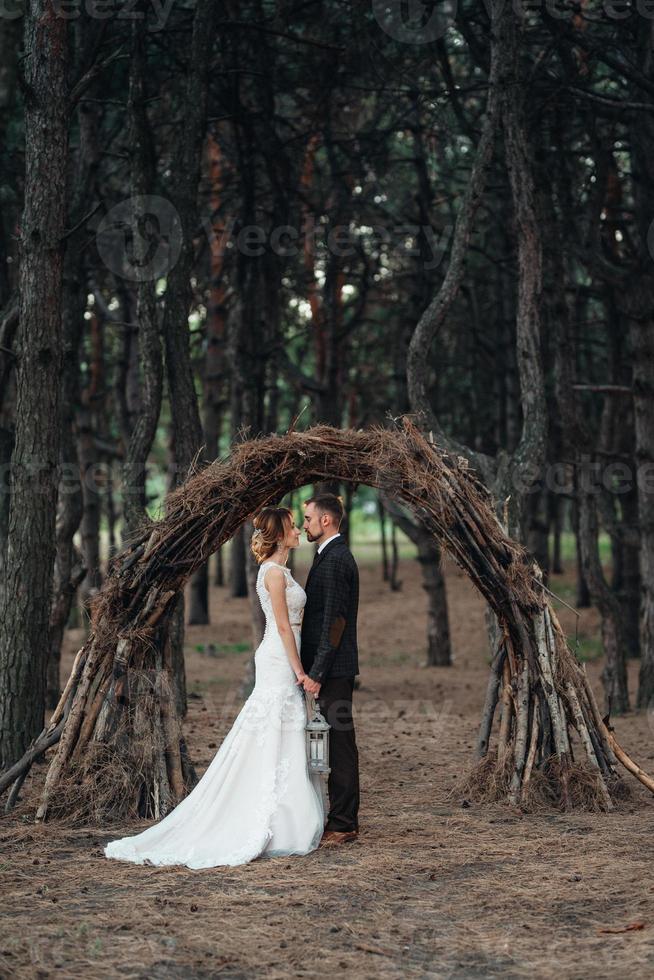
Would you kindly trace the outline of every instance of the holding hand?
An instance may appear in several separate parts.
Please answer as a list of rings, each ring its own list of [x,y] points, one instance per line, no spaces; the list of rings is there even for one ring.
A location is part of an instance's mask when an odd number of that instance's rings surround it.
[[[317,697],[320,691],[321,686],[320,682],[314,680],[307,675],[305,675],[304,680],[304,691],[316,697]]]
[[[296,685],[302,685],[307,677],[308,676],[304,673],[300,673],[296,675]]]

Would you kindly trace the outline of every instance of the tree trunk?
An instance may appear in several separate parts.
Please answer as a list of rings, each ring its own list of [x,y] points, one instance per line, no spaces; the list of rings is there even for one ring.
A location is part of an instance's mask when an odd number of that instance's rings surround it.
[[[563,574],[564,569],[561,550],[562,536],[565,530],[565,521],[564,519],[566,511],[565,502],[560,493],[548,491],[549,523],[552,533],[551,569],[553,574],[559,575]]]
[[[590,591],[584,573],[580,536],[578,492],[578,478],[576,475],[575,480],[575,488],[576,496],[571,505],[572,526],[575,542],[576,580],[576,588],[575,607],[578,609],[590,607],[591,603]]]
[[[351,532],[351,518],[353,506],[353,491],[351,486],[346,485],[344,489],[343,499],[344,509],[344,516],[343,521],[339,530],[342,534],[348,547],[352,547]]]
[[[245,354],[241,335],[244,329],[244,322],[240,292],[239,298],[233,305],[228,325],[228,360],[230,367],[230,419],[232,444],[241,438],[245,427],[249,424],[244,414],[244,394],[247,370],[245,364]],[[230,543],[229,558],[229,580],[230,594],[232,598],[242,598],[248,595],[246,567],[246,552],[243,529],[239,528]]]
[[[22,60],[22,32],[23,26],[21,5],[20,16],[11,16],[8,10],[4,8],[2,26],[0,33],[0,143],[3,147],[6,155],[3,161],[3,183],[10,186],[14,185],[5,168],[11,140],[10,132],[15,126],[19,103],[16,97],[19,74],[19,65]],[[20,217],[20,203],[17,194],[5,192],[0,217],[0,254],[4,257],[0,267],[0,310],[4,310],[15,294],[16,232]],[[2,336],[0,331],[0,345],[10,348]],[[0,392],[2,392],[4,380],[0,369]]]
[[[212,233],[209,237],[211,281],[206,323],[207,343],[203,380],[204,400],[203,422],[207,456],[210,461],[219,457],[224,413],[229,404],[226,395],[226,352],[227,292],[224,280],[224,225],[221,213],[222,195],[222,159],[219,144],[210,134],[207,140],[209,181],[211,186],[210,207],[213,220]],[[222,548],[214,557],[214,571],[213,584],[222,588],[225,580]]]
[[[591,600],[598,607],[602,620],[601,632],[606,663],[602,676],[605,688],[606,706],[617,712],[627,711],[629,705],[621,610],[618,598],[606,581],[600,560],[599,547],[598,502],[601,491],[594,473],[594,466],[601,466],[601,456],[597,460],[587,449],[593,442],[574,387],[576,379],[575,374],[571,325],[566,304],[562,300],[557,308],[555,360],[556,393],[565,435],[563,441],[564,452],[574,458],[574,477],[573,526],[576,534],[579,574],[579,582],[588,588]],[[554,259],[561,254],[556,245],[557,227],[552,227],[550,233]],[[610,427],[607,423],[610,413],[605,411],[601,438],[604,442],[601,448],[606,449],[606,434]],[[563,281],[563,271],[556,265],[551,268],[552,279],[559,282]]]
[[[654,494],[651,476],[654,471],[654,323],[651,318],[632,320],[631,329],[636,445],[637,476],[639,484],[638,499],[638,513],[640,540],[640,644],[641,660],[637,700],[638,708],[650,708],[654,702]],[[650,293],[650,301],[654,293],[653,289]]]
[[[0,769],[17,761],[43,725],[48,651],[49,607],[55,551],[55,530],[60,434],[60,382],[62,366],[62,279],[65,244],[67,154],[68,150],[67,51],[67,19],[56,16],[50,4],[33,0],[25,12],[23,70],[29,93],[25,103],[25,201],[20,231],[19,333],[15,443],[11,461],[9,522],[4,573],[0,585]]]
[[[120,305],[119,311],[120,317],[118,325],[120,345],[116,368],[116,376],[114,388],[114,397],[119,431],[122,444],[125,451],[128,445],[137,420],[141,412],[141,396],[139,375],[138,324],[136,318],[136,293],[132,285],[118,280],[116,292]]]
[[[79,488],[65,504],[64,521],[71,536],[70,552],[63,560],[69,575],[81,565],[85,573],[78,595],[78,609],[83,626],[87,626],[86,600],[100,589],[102,582],[100,538],[101,510],[97,421],[106,398],[105,352],[104,346],[106,312],[95,304],[88,321],[84,320],[88,293],[93,288],[88,264],[84,259],[87,231],[83,218],[91,210],[96,186],[95,178],[101,158],[100,130],[103,111],[99,104],[102,94],[102,83],[97,80],[90,85],[89,100],[77,104],[76,114],[79,137],[73,167],[74,183],[71,189],[70,223],[75,229],[69,242],[64,274],[64,341],[68,349],[64,382],[66,389],[62,439],[73,441],[68,450],[68,462],[82,480]],[[76,51],[78,66],[95,42],[97,26],[91,18],[83,18],[78,22],[76,34]],[[62,594],[70,590],[70,582],[64,577],[61,581],[62,601],[58,603],[59,615],[65,618],[59,628],[62,632],[68,621],[74,593],[66,600]],[[85,336],[85,324],[89,329],[88,337],[89,349],[83,358],[88,364],[85,388],[80,392],[81,357]],[[81,556],[72,551],[72,536],[80,528]],[[61,540],[58,544],[59,557],[65,545]],[[56,644],[51,647],[54,658]]]
[[[651,475],[654,471],[654,322],[638,320],[632,322],[632,330],[634,377],[634,403],[636,418],[636,458],[638,462],[638,472],[643,478],[642,487],[639,491],[638,509],[640,533],[640,571],[641,591],[640,618],[640,641],[641,661],[638,688],[638,708],[648,708],[654,704],[654,495],[651,484]]]
[[[224,564],[224,555],[221,548],[216,554],[214,558],[214,565],[215,569],[214,578],[214,585],[218,587],[224,587],[225,583]]]
[[[441,553],[438,543],[427,526],[419,521],[413,521],[385,496],[382,501],[392,517],[393,524],[398,526],[416,546],[418,553],[417,559],[420,564],[423,581],[423,587],[428,597],[427,628],[427,653],[425,666],[450,666],[452,662],[452,655],[445,581],[441,566]]]
[[[265,614],[256,591],[256,584],[259,566],[252,552],[248,549],[246,560],[246,570],[251,609],[252,637],[252,647],[253,653],[262,641],[265,628]],[[249,658],[239,692],[242,697],[247,698],[252,692],[255,681],[255,674],[254,653]],[[245,540],[249,541],[254,528],[252,522],[248,520],[242,529]]]
[[[73,428],[75,411],[79,396],[79,350],[84,324],[84,312],[86,304],[86,282],[80,273],[75,235],[66,253],[64,265],[63,320],[63,342],[65,353],[62,381],[61,446],[62,477],[59,488],[59,511],[56,526],[56,555],[50,619],[50,646],[47,671],[46,707],[54,709],[60,698],[60,670],[61,648],[73,601],[78,587],[86,573],[85,565],[73,539],[80,525],[83,513],[83,494],[80,478],[80,465]],[[78,205],[69,209],[75,225],[80,217]]]
[[[640,548],[641,603],[640,608],[640,643],[641,661],[637,701],[639,708],[651,708],[654,704],[654,489],[652,485],[652,473],[654,469],[654,305],[654,280],[650,239],[652,216],[654,212],[654,123],[652,119],[653,98],[651,89],[646,96],[649,111],[630,115],[630,139],[634,196],[637,227],[637,266],[630,270],[628,288],[624,291],[623,300],[630,316],[630,336],[635,433],[635,452],[637,469]],[[654,82],[651,23],[645,20],[637,24],[637,56],[640,67],[650,83]]]
[[[386,521],[386,511],[380,496],[377,499],[377,506],[379,521],[382,562],[382,580],[385,582],[389,581],[390,574],[389,569],[389,564],[387,540]]]
[[[518,265],[518,289],[516,315],[516,354],[520,385],[520,401],[523,420],[519,443],[506,461],[501,452],[493,491],[500,507],[507,510],[507,533],[521,542],[527,542],[526,508],[527,494],[534,474],[539,474],[545,466],[548,422],[542,353],[542,302],[543,230],[541,199],[538,195],[533,152],[528,136],[525,108],[527,87],[524,67],[520,59],[523,35],[513,11],[506,6],[497,15],[497,46],[496,57],[500,58],[498,89],[505,158],[510,180]]]
[[[606,710],[621,713],[629,710],[625,649],[620,604],[617,597],[606,581],[601,564],[599,550],[599,536],[597,516],[597,489],[594,485],[592,462],[586,455],[587,462],[582,458],[579,464],[580,483],[579,494],[580,520],[580,545],[582,565],[585,580],[588,584],[593,604],[597,606],[601,616],[601,628],[604,653],[606,660],[602,675],[604,685]]]
[[[654,321],[648,316],[632,320],[630,333],[632,353],[635,425],[636,429],[636,476],[638,488],[638,523],[640,538],[640,651],[641,659],[638,683],[638,708],[647,708],[654,704],[654,493],[652,489],[652,474],[654,470]],[[650,304],[654,295],[653,288],[648,295]]]
[[[11,482],[10,478],[12,453],[14,448],[14,424],[10,425],[0,425],[0,463],[2,478],[0,501],[0,577],[4,577],[5,571],[6,552],[9,524]]]
[[[230,561],[229,574],[230,594],[232,598],[242,598],[248,595],[247,576],[247,560],[246,543],[243,529],[241,527],[231,540],[229,557]]]
[[[391,591],[396,592],[401,591],[402,585],[402,581],[398,578],[399,562],[399,552],[397,540],[397,529],[394,521],[391,525],[391,551],[390,574],[389,582]]]
[[[143,522],[147,522],[145,472],[148,458],[156,433],[161,407],[163,376],[163,366],[153,269],[141,264],[147,261],[147,251],[153,244],[136,232],[134,236],[135,262],[135,275],[138,280],[137,290],[136,321],[138,325],[138,345],[141,403],[139,414],[131,431],[123,468],[124,524],[124,538],[134,532]],[[134,21],[132,25],[132,47],[130,67],[128,111],[131,156],[132,228],[137,229],[143,216],[140,212],[140,199],[153,191],[155,177],[149,123],[146,110],[145,76],[147,71],[145,47],[146,34],[144,21]]]
[[[419,559],[423,573],[423,587],[427,593],[429,602],[427,628],[428,646],[426,666],[452,666],[452,654],[445,580],[441,565],[441,552],[439,546],[434,544],[433,537],[422,533],[419,548]]]
[[[190,353],[189,320],[192,303],[191,275],[194,269],[194,233],[198,220],[196,201],[201,170],[202,149],[206,124],[209,68],[213,35],[213,14],[215,7],[213,0],[198,0],[195,5],[185,97],[183,101],[183,124],[171,177],[170,200],[177,212],[181,227],[181,251],[178,260],[168,273],[163,324],[173,433],[172,444],[175,477],[171,489],[184,480],[192,463],[200,468],[207,463]],[[194,575],[190,587],[191,596],[189,623],[209,624],[208,567],[201,567]],[[178,632],[183,644],[183,603],[179,603],[182,619]],[[183,664],[182,650],[174,654],[175,662]],[[180,685],[184,685],[184,678],[179,678]]]
[[[640,658],[640,635],[639,624],[641,593],[640,554],[640,546],[638,530],[639,514],[637,480],[633,479],[631,488],[621,496],[621,521],[627,533],[623,534],[620,540],[621,564],[622,571],[619,598],[623,612],[624,634],[626,647],[625,651],[628,658]],[[632,456],[632,474],[638,472],[635,456]]]
[[[544,488],[528,494],[526,511],[527,531],[526,546],[536,559],[542,570],[544,585],[548,584],[550,570],[549,555],[549,531],[550,531],[548,502],[548,491]]]
[[[80,590],[80,599],[85,606],[89,598],[97,593],[102,584],[101,554],[100,547],[101,501],[95,474],[99,461],[95,438],[92,413],[87,391],[82,391],[76,419],[77,425],[77,446],[83,493],[83,509],[80,529],[83,559],[86,570],[86,574]]]

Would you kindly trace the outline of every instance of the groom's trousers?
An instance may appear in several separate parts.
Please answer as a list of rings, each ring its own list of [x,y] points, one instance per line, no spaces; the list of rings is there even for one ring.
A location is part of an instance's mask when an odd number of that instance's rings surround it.
[[[321,686],[318,698],[320,709],[331,729],[329,735],[329,762],[331,770],[328,781],[330,808],[325,830],[346,831],[358,830],[359,782],[358,752],[352,713],[352,699],[355,677],[328,677]]]

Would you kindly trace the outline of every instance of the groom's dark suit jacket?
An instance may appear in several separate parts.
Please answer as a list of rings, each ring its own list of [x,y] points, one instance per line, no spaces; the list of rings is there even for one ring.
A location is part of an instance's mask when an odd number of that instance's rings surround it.
[[[339,536],[330,541],[314,559],[305,587],[307,598],[304,611],[301,635],[301,659],[304,670],[313,679],[322,683],[329,677],[352,677],[358,674],[357,619],[359,587],[358,566],[343,537]]]

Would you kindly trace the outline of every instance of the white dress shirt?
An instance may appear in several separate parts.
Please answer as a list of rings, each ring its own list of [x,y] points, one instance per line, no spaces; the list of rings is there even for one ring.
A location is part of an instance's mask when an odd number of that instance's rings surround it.
[[[326,545],[336,537],[340,536],[340,532],[337,532],[321,543],[317,550],[319,555]]]

